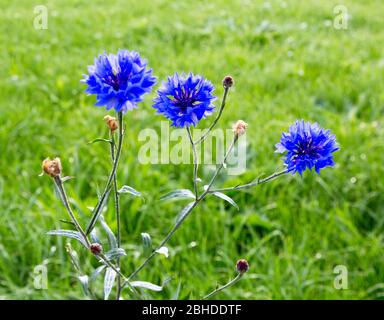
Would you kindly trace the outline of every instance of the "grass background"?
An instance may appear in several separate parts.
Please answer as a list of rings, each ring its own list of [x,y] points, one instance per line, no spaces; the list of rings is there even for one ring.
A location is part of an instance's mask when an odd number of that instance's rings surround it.
[[[243,119],[248,122],[248,172],[238,177],[221,176],[218,183],[228,186],[272,172],[281,165],[280,157],[274,153],[274,145],[295,118],[316,121],[336,134],[342,149],[335,154],[336,167],[317,174],[306,172],[302,178],[286,176],[252,190],[230,194],[242,209],[238,211],[220,200],[211,198],[193,213],[169,243],[171,258],[157,257],[151,265],[140,273],[140,279],[160,283],[169,276],[174,277],[162,293],[147,294],[154,299],[171,298],[180,284],[180,298],[198,298],[234,277],[234,263],[239,258],[248,258],[251,268],[245,279],[216,297],[230,299],[378,299],[384,296],[383,214],[384,88],[383,80],[384,4],[381,0],[267,1],[113,1],[19,1],[1,0],[0,17],[0,296],[5,299],[75,299],[84,297],[66,253],[64,239],[45,236],[46,231],[64,226],[58,220],[67,218],[65,211],[54,194],[52,183],[48,177],[39,178],[41,162],[47,156],[61,156],[65,175],[76,176],[65,185],[81,222],[85,224],[90,214],[86,207],[95,205],[97,190],[104,185],[110,165],[107,147],[101,144],[87,145],[88,141],[108,134],[102,120],[105,110],[92,106],[95,98],[86,96],[79,81],[96,54],[104,51],[115,52],[120,48],[136,50],[147,58],[157,77],[161,79],[175,71],[191,71],[202,74],[215,83],[217,96],[222,94],[221,79],[231,73],[237,80],[219,127],[228,129],[234,120]],[[156,199],[172,189],[191,187],[192,168],[172,165],[142,165],[136,159],[141,144],[136,137],[142,128],[160,128],[160,119],[151,107],[152,93],[137,110],[126,115],[128,129],[119,174],[119,183],[131,185],[145,194],[147,202],[123,196],[122,205],[124,246],[128,255],[123,261],[123,272],[129,274],[143,259],[140,232],[148,232],[156,245],[168,231],[183,203],[159,203]],[[347,31],[333,28],[333,8],[339,4],[345,5],[350,17]],[[33,29],[34,5],[46,4],[49,16],[47,31]],[[33,284],[33,269],[43,262],[48,268],[48,290],[35,290]],[[335,290],[333,268],[340,263],[348,268],[348,290]],[[88,275],[97,262],[73,242]],[[115,227],[111,200],[106,217],[111,226]],[[200,175],[207,180],[211,171],[206,167]],[[210,119],[202,122],[200,128],[209,126]],[[102,293],[100,278],[95,289]]]

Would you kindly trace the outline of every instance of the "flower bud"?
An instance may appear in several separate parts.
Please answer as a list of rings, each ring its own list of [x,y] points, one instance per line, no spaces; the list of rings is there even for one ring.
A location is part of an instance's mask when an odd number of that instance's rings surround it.
[[[238,272],[242,274],[248,271],[249,269],[249,265],[247,261],[248,260],[242,259],[241,259],[237,261],[236,265],[236,269]]]
[[[90,248],[91,252],[95,255],[99,255],[103,250],[102,246],[98,243],[92,243],[90,246]]]
[[[49,158],[48,158],[43,161],[42,166],[43,172],[54,178],[60,176],[62,169],[61,162],[59,158],[55,158],[52,160]]]
[[[248,126],[248,124],[242,120],[238,120],[233,126],[232,128],[235,135],[240,136],[244,134]]]
[[[118,127],[118,122],[116,118],[108,115],[107,114],[104,118],[105,121],[111,132],[114,132]]]
[[[224,88],[229,88],[233,86],[234,82],[233,78],[231,77],[233,76],[228,76],[230,75],[226,76],[225,76],[223,80],[223,84]]]

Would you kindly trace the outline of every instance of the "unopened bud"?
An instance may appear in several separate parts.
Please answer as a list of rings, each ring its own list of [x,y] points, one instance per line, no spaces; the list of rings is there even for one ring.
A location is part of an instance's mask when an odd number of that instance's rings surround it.
[[[111,132],[114,132],[118,127],[118,122],[116,118],[108,115],[107,114],[104,118],[105,121],[107,125]]]
[[[249,265],[247,261],[248,260],[242,259],[241,259],[237,261],[236,265],[236,269],[238,272],[242,274],[248,271],[249,269]]]
[[[59,177],[61,173],[62,169],[61,162],[59,158],[55,158],[52,160],[49,158],[48,158],[43,161],[42,166],[43,172],[47,174],[52,177]]]
[[[228,76],[230,75],[226,76],[225,76],[223,80],[223,84],[224,88],[229,88],[233,86],[234,82],[233,78],[231,77],[233,76]]]
[[[240,136],[244,134],[248,126],[248,124],[242,120],[238,120],[233,126],[232,128],[235,135]]]
[[[92,243],[90,246],[90,248],[91,252],[95,255],[99,255],[103,250],[102,246],[98,243]]]

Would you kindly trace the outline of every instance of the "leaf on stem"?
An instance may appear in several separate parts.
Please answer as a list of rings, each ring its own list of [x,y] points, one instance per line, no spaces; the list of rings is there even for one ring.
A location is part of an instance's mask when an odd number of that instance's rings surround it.
[[[107,300],[111,292],[115,281],[116,276],[116,272],[111,268],[109,266],[106,270],[106,271],[104,279],[104,299]]]
[[[132,287],[137,287],[146,289],[159,292],[160,291],[162,291],[163,287],[161,286],[156,285],[149,282],[141,281],[132,281],[130,283]]]
[[[95,270],[92,274],[90,278],[91,281],[97,280],[96,279],[102,272],[106,267],[106,265],[102,265],[97,268]]]
[[[90,221],[87,227],[86,232],[87,235],[91,232],[100,216],[109,196],[110,190],[110,188],[104,195],[104,197],[100,198],[94,210]]]
[[[220,192],[219,192],[215,191],[217,192],[212,192],[211,194],[216,196],[226,201],[236,208],[238,210],[240,210],[238,205],[236,204],[234,200],[225,194]]]
[[[89,296],[89,277],[86,275],[81,275],[79,276],[78,277],[78,278],[82,286],[84,294],[87,296]]]
[[[167,247],[166,246],[162,246],[162,247],[156,250],[156,253],[161,254],[165,256],[167,259],[169,256],[169,251]]]
[[[146,256],[150,254],[152,250],[152,241],[150,235],[147,233],[141,233],[141,235],[144,251],[144,255]]]
[[[106,222],[103,215],[100,215],[99,221],[104,231],[107,233],[108,239],[109,244],[111,249],[114,249],[118,247],[117,242],[117,240],[114,234]]]
[[[118,258],[122,256],[126,256],[126,253],[124,249],[122,248],[115,248],[105,253],[105,257],[110,261],[114,259]]]
[[[88,142],[88,144],[92,144],[98,142],[105,142],[111,144],[113,143],[111,140],[102,138],[99,138],[95,139],[91,141]]]
[[[195,204],[195,202],[191,202],[186,206],[184,207],[178,215],[176,219],[176,223],[178,223],[184,219],[186,215],[190,212],[191,207]]]
[[[162,201],[175,200],[179,200],[183,199],[190,198],[194,199],[195,197],[194,193],[191,190],[187,189],[177,189],[179,190],[175,190],[166,194],[159,199]]]
[[[142,194],[133,188],[129,186],[125,185],[123,187],[118,190],[118,192],[119,194],[126,193],[139,197],[143,197]]]
[[[62,236],[78,240],[81,244],[83,244],[87,249],[87,244],[80,233],[76,231],[70,230],[53,230],[48,232],[47,231],[47,235],[53,235]]]

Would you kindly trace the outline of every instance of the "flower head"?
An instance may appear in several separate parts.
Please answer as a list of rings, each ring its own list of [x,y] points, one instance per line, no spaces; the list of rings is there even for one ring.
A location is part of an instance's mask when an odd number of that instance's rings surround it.
[[[249,265],[248,261],[244,259],[241,259],[237,261],[236,266],[236,270],[240,273],[242,274],[248,271],[249,269]]]
[[[99,255],[103,250],[102,246],[98,243],[92,243],[90,246],[90,248],[91,252],[95,255]]]
[[[240,136],[244,134],[245,133],[248,126],[248,124],[242,120],[238,120],[237,122],[233,124],[232,129],[235,135]]]
[[[114,132],[118,127],[118,122],[116,118],[108,115],[107,115],[103,118],[111,132]]]
[[[62,171],[62,167],[61,162],[59,158],[55,158],[52,160],[49,158],[48,158],[44,160],[42,164],[43,173],[41,175],[44,173],[45,173],[54,178],[59,177],[60,177],[61,171]]]
[[[196,126],[197,123],[203,118],[213,113],[215,107],[211,102],[216,98],[211,94],[214,89],[212,84],[201,76],[190,73],[187,75],[184,74],[180,75],[176,73],[172,76],[168,77],[167,81],[163,81],[161,88],[157,91],[158,95],[154,100],[154,104],[153,106],[159,114],[163,114],[167,118],[172,121],[172,126],[185,127],[192,125]]]
[[[316,123],[305,122],[302,120],[296,122],[290,126],[289,132],[282,134],[280,142],[276,144],[276,152],[281,153],[287,152],[284,161],[289,171],[292,171],[293,174],[297,172],[301,175],[307,168],[310,170],[314,167],[317,173],[320,173],[320,169],[325,167],[334,165],[333,156],[333,152],[340,150],[336,142],[335,135],[330,134],[330,131],[322,128]]]
[[[125,50],[119,50],[117,54],[103,54],[98,56],[95,60],[94,65],[88,67],[89,75],[84,75],[82,82],[86,83],[89,87],[84,92],[96,95],[96,106],[106,106],[106,110],[114,109],[118,112],[125,112],[137,107],[137,103],[143,100],[143,95],[150,92],[151,88],[155,83],[156,79],[152,74],[152,69],[148,69],[146,63],[137,52]]]
[[[223,87],[225,88],[229,88],[233,86],[234,85],[234,81],[233,77],[228,75],[229,76],[225,76],[222,83],[223,83]]]

